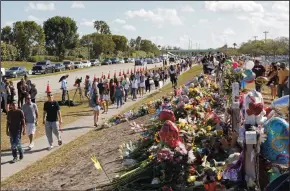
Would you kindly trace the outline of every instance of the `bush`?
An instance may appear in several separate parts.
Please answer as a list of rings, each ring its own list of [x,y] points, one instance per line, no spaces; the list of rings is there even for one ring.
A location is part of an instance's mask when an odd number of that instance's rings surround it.
[[[55,56],[39,55],[37,56],[30,56],[28,59],[29,62],[36,62],[44,60],[50,60],[51,62],[61,62],[62,60],[60,61],[59,58],[60,57]],[[76,60],[76,57],[72,56],[65,56],[63,60],[67,60],[74,61]],[[82,60],[81,58],[80,60]]]
[[[16,47],[12,45],[4,43],[3,41],[1,44],[1,57],[2,61],[11,61],[16,60],[18,56],[18,52]]]

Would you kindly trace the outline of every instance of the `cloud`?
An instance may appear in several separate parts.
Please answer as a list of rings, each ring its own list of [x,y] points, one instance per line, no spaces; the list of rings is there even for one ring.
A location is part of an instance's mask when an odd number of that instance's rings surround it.
[[[178,26],[183,25],[182,21],[178,15],[176,9],[167,9],[159,8],[155,10],[148,10],[143,9],[132,11],[130,10],[125,13],[125,15],[129,18],[133,19],[134,18],[141,18],[145,21],[150,21],[157,25],[158,27],[162,27],[163,24],[170,24],[176,26]]]
[[[257,3],[253,1],[206,1],[205,4],[205,9],[206,9],[213,12],[264,12],[264,9],[262,5]]]
[[[182,41],[187,41],[188,42],[190,38],[189,37],[188,35],[184,34],[183,36],[179,37],[179,40]]]
[[[235,35],[236,33],[230,28],[226,28],[223,32],[223,34],[228,36],[229,35]]]
[[[29,21],[33,21],[37,22],[41,20],[40,19],[32,15],[29,15],[28,18]]]
[[[33,2],[29,2],[28,7],[27,6],[26,11],[34,10],[41,11],[54,11],[55,9],[55,4],[53,2],[47,3],[42,3],[38,2],[40,3],[36,2],[38,3]]]
[[[280,11],[284,12],[288,12],[289,14],[289,1],[277,1],[273,3],[272,8],[273,11],[282,12]]]
[[[126,21],[118,18],[113,21],[115,23],[121,24],[125,24],[126,22]]]
[[[80,1],[74,1],[71,6],[71,8],[77,9],[81,9],[85,8],[85,5]]]
[[[124,25],[122,28],[129,31],[136,31],[136,28],[134,26],[130,25]]]
[[[94,20],[88,21],[90,20],[82,19],[82,23],[81,21],[80,24],[81,26],[92,27],[94,26]]]
[[[181,7],[181,11],[184,12],[194,12],[195,10],[189,5],[185,5]]]
[[[204,24],[209,22],[208,19],[199,19],[199,21],[197,21],[201,24]]]

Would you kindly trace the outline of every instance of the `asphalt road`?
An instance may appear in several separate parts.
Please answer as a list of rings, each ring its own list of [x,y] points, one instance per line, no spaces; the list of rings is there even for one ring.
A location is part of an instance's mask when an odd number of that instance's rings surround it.
[[[95,75],[97,78],[101,78],[102,73],[107,76],[110,71],[111,78],[113,77],[115,70],[118,77],[120,69],[121,71],[125,70],[125,74],[129,68],[129,70],[134,69],[134,64],[132,63],[127,63],[125,64],[120,64],[108,65],[91,67],[83,70],[75,71],[68,71],[69,76],[67,80],[68,88],[69,90],[74,89],[76,88],[72,85],[74,85],[76,77],[77,78],[82,77],[83,80],[82,87],[84,87],[84,80],[86,75],[90,75],[90,79],[93,79]],[[50,76],[41,77],[37,78],[32,78],[31,80],[36,86],[38,92],[37,99],[45,97],[47,84],[49,82],[52,94],[53,93],[61,92],[60,91],[61,83],[59,83],[59,79],[66,74],[62,74]],[[162,63],[158,63],[154,64],[148,64],[147,67],[149,69],[162,66]],[[13,81],[15,88],[18,81]],[[143,68],[140,66],[136,66],[136,68]],[[18,97],[16,94],[16,101]],[[17,90],[16,93],[17,95]]]

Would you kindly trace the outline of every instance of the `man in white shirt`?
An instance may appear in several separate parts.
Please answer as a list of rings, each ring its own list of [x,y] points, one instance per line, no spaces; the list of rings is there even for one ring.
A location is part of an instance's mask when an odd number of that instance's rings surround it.
[[[66,78],[63,78],[61,82],[62,96],[62,103],[65,103],[65,97],[67,93],[67,80],[66,80],[68,76],[67,74],[65,77]]]

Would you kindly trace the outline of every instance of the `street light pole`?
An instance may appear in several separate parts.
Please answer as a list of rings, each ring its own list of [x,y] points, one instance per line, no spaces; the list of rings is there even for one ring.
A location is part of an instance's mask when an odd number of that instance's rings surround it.
[[[255,49],[256,51],[254,53],[254,57],[256,57],[257,47],[256,40],[258,36],[254,36],[255,42]]]

